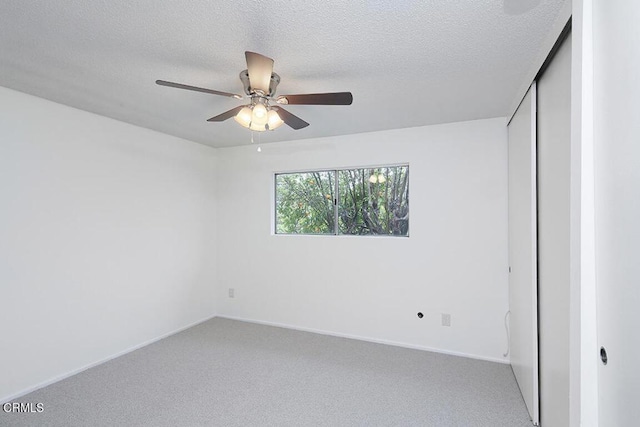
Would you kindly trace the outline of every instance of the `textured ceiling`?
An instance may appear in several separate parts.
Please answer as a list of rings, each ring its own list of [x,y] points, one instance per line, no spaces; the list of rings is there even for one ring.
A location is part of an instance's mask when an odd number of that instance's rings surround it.
[[[205,120],[240,104],[238,100],[155,85],[156,78],[243,94],[238,72],[246,68],[244,50],[256,51],[275,59],[274,71],[282,77],[277,94],[351,91],[355,99],[352,106],[288,106],[288,110],[312,124],[297,132],[285,126],[261,135],[261,143],[355,133],[502,116],[506,115],[540,46],[565,0],[371,0],[347,1],[181,0],[166,1],[136,0],[64,0],[32,2],[21,0],[1,0],[0,5],[0,85],[113,118],[216,147],[249,144],[251,133],[231,120],[221,123],[209,123]]]

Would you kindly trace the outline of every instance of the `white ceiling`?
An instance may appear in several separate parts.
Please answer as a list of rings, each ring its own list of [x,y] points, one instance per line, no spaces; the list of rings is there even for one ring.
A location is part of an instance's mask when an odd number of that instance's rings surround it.
[[[161,79],[243,94],[238,73],[245,68],[244,50],[252,50],[275,59],[274,71],[282,77],[277,94],[351,91],[355,99],[352,106],[290,106],[286,108],[312,125],[297,132],[285,126],[271,132],[261,133],[261,143],[355,133],[502,116],[506,116],[542,42],[566,0],[361,0],[357,1],[259,0],[109,0],[64,0],[32,2],[21,0],[0,1],[0,85],[68,105],[212,146],[221,147],[250,144],[250,132],[231,120],[212,124],[205,120],[240,104],[240,100],[158,86],[154,82]]]

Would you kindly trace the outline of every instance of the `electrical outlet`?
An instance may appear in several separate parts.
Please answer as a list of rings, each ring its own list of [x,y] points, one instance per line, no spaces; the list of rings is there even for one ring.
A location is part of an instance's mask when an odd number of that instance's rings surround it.
[[[230,298],[234,298],[235,296],[235,292],[234,288],[229,288],[228,291],[228,297]]]
[[[442,326],[450,327],[451,325],[451,315],[447,313],[442,313],[441,316],[441,320]]]

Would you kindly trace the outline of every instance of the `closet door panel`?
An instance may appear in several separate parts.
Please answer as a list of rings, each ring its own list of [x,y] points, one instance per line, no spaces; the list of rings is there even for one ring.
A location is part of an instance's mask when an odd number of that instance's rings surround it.
[[[571,73],[571,34],[564,41],[546,69],[538,80],[537,128],[538,226],[538,278],[539,334],[540,405],[541,426],[569,426],[569,378],[570,272],[570,213]]]
[[[508,126],[509,182],[509,263],[510,267],[509,282],[509,305],[510,309],[509,326],[511,340],[510,357],[512,368],[532,421],[538,424],[538,351],[537,308],[536,176],[536,85],[535,82],[527,93]]]

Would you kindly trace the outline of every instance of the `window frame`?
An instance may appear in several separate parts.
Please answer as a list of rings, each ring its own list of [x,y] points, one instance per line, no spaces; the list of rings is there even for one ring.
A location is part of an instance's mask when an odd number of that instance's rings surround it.
[[[401,163],[391,163],[369,166],[350,166],[327,168],[312,168],[296,170],[277,171],[273,172],[272,187],[271,212],[272,216],[271,227],[272,235],[277,236],[302,236],[325,237],[347,237],[400,238],[406,238],[410,237],[410,226],[406,235],[384,234],[348,234],[340,233],[339,226],[339,208],[340,204],[339,181],[339,174],[341,171],[365,169],[371,169],[401,167],[406,167],[408,175],[408,188],[411,188],[411,174],[409,173],[410,165],[409,161]],[[333,203],[334,215],[334,229],[332,233],[279,233],[277,230],[278,225],[277,204],[277,179],[278,175],[314,173],[315,172],[332,172],[334,175],[334,193],[335,195]]]

